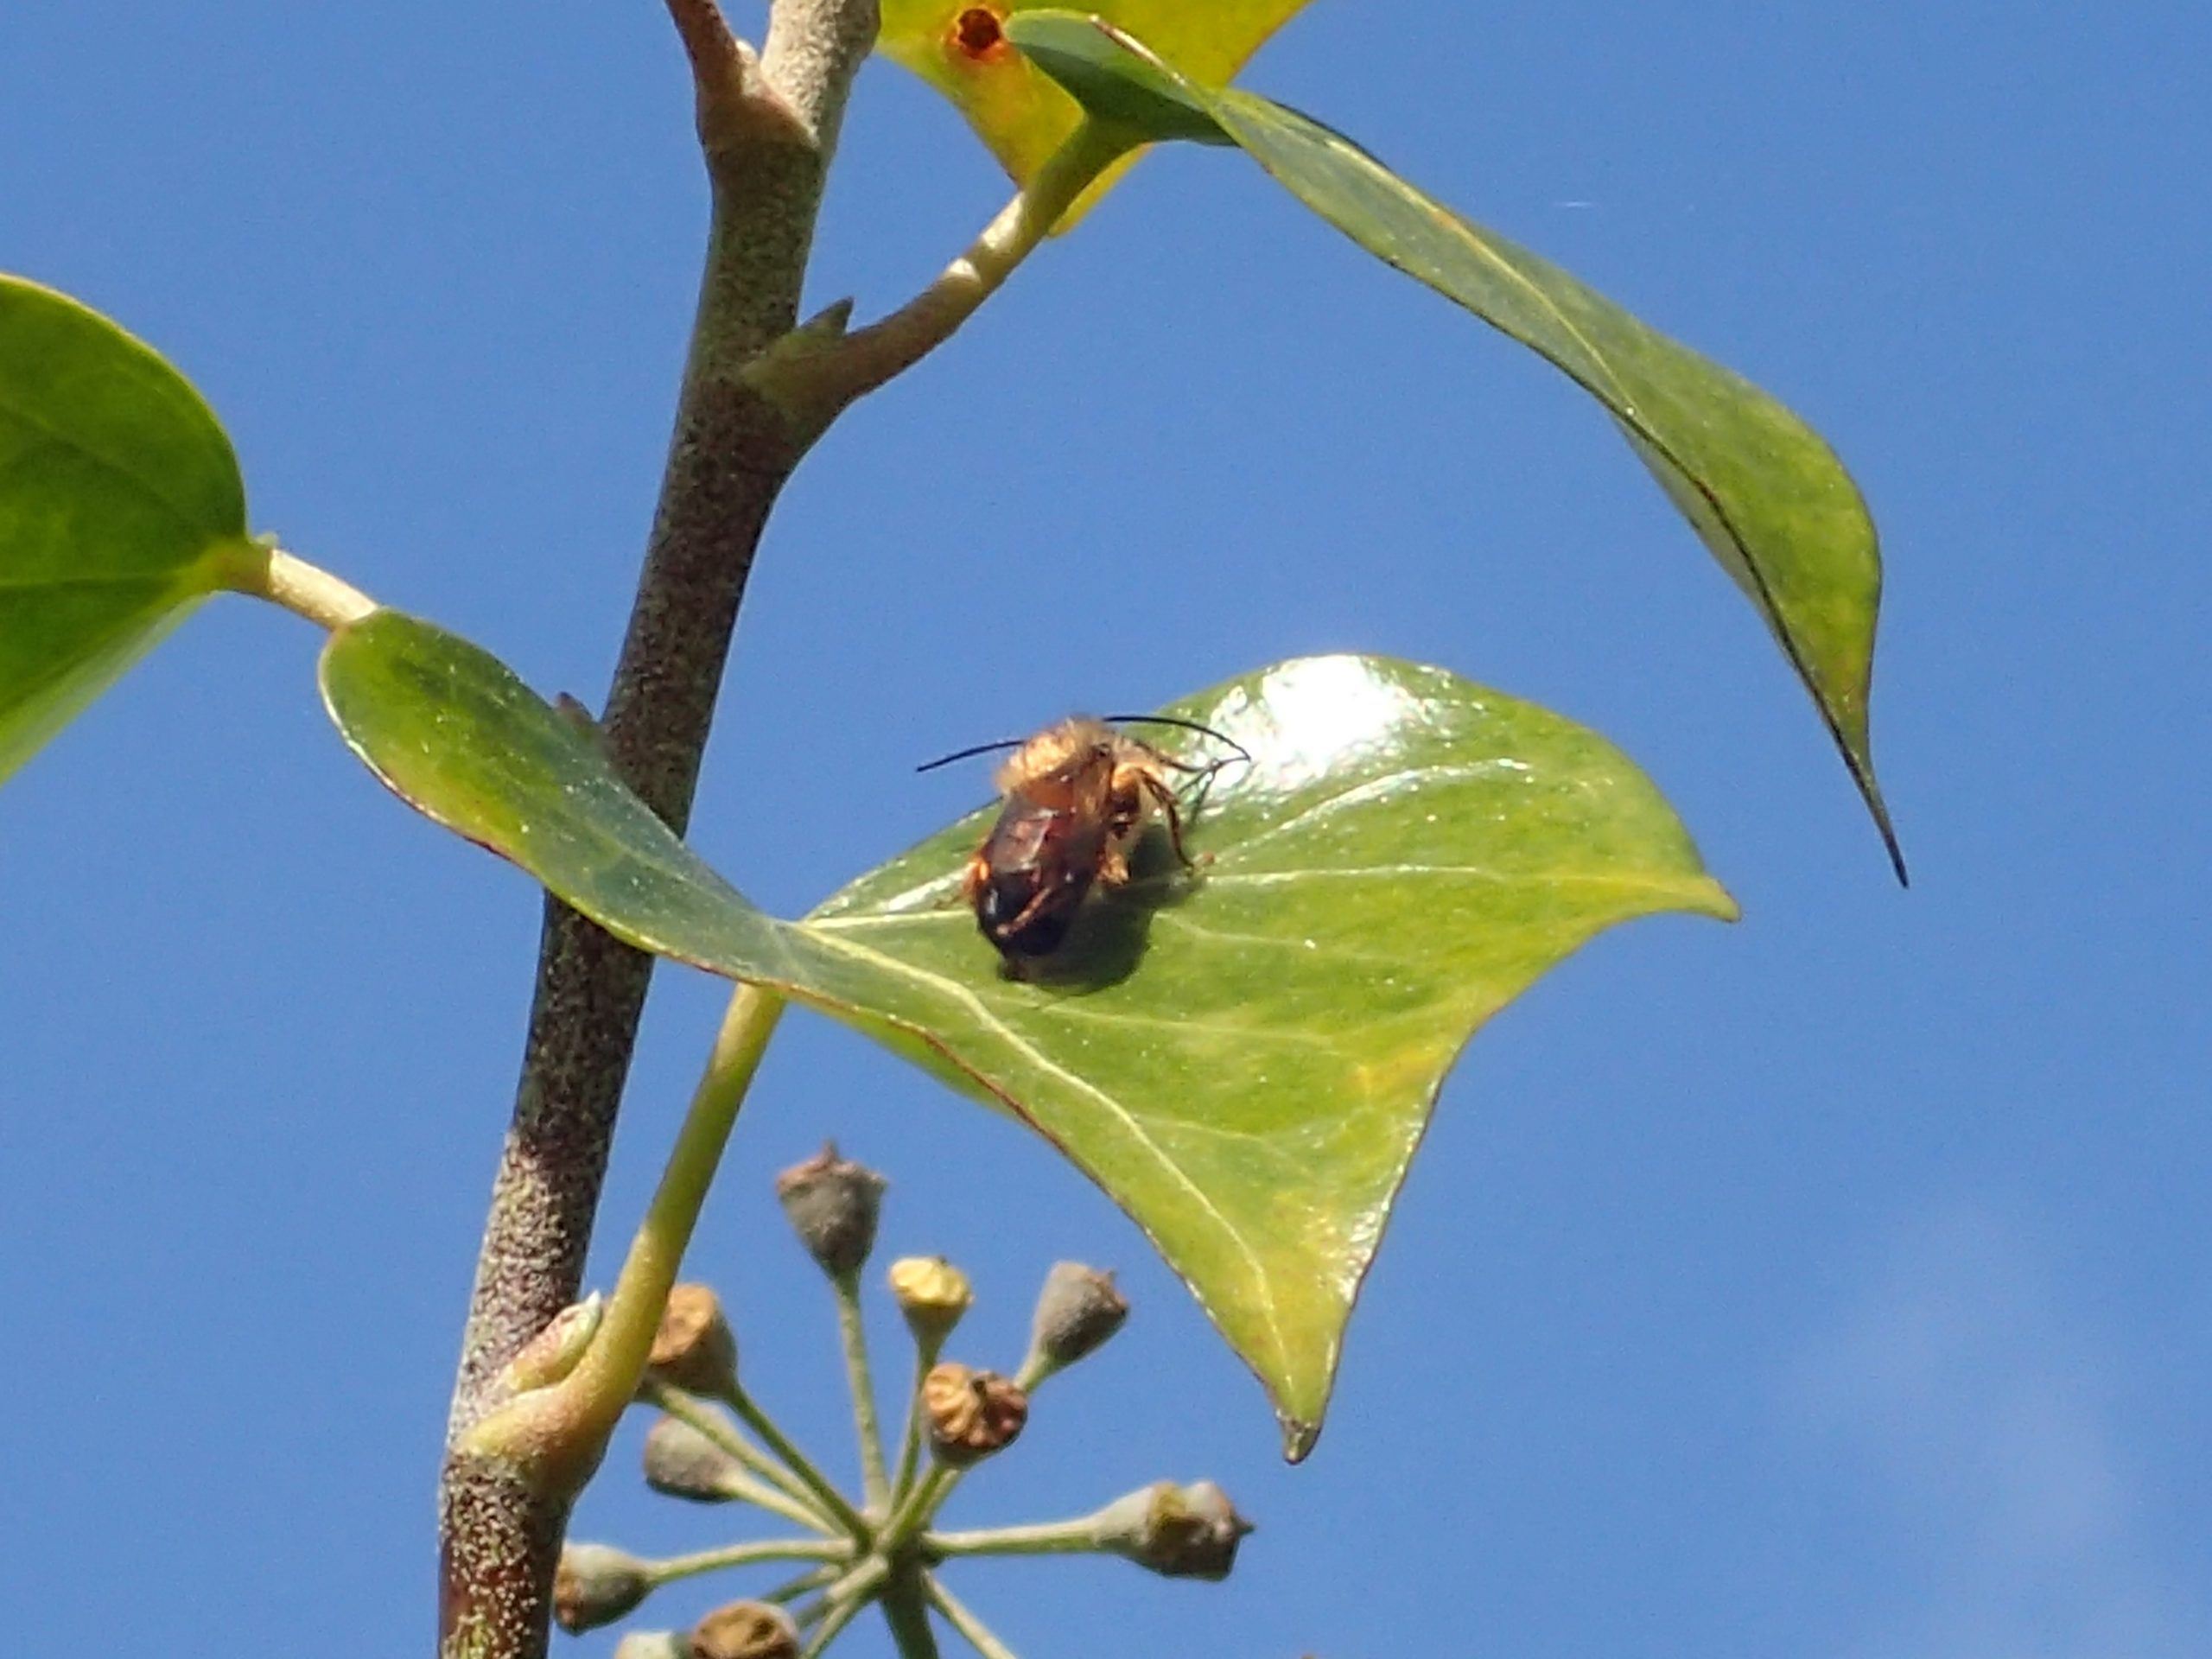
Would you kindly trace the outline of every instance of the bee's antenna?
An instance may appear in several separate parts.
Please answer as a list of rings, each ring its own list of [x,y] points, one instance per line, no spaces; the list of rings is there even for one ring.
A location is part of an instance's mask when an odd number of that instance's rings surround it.
[[[917,767],[916,772],[925,772],[964,760],[988,753],[1019,747],[1027,739],[1013,738],[969,747],[940,757]]]
[[[1242,745],[1213,728],[1185,718],[1157,715],[1117,715],[1108,717],[1111,722],[1117,724],[1151,723],[1168,725],[1206,735],[1224,745],[1249,765],[1254,758]]]

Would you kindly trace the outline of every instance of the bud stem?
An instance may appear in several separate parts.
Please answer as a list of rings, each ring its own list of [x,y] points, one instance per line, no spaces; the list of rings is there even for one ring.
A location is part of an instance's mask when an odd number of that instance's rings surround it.
[[[836,1581],[842,1574],[839,1566],[829,1565],[798,1574],[760,1594],[757,1599],[776,1605],[788,1604],[810,1591],[823,1587]]]
[[[1096,1516],[1084,1516],[1060,1522],[965,1531],[923,1533],[918,1543],[925,1559],[936,1560],[957,1556],[1077,1554],[1101,1550]]]
[[[925,1575],[923,1584],[930,1603],[984,1659],[1017,1659],[1013,1651],[933,1575]]]
[[[866,1544],[873,1535],[867,1521],[749,1395],[741,1383],[734,1386],[726,1402],[738,1416],[804,1485],[811,1497],[855,1541]]]
[[[820,1599],[798,1612],[797,1621],[803,1628],[814,1627],[803,1659],[817,1659],[874,1596],[889,1570],[887,1562],[880,1555],[873,1555],[832,1583]]]
[[[861,1600],[853,1599],[825,1605],[821,1618],[805,1647],[801,1659],[817,1659],[860,1612],[864,1604]]]
[[[882,1529],[879,1538],[880,1547],[894,1553],[925,1529],[960,1474],[938,1464],[920,1475]]]
[[[897,1468],[890,1486],[893,1508],[901,1509],[913,1492],[918,1476],[924,1416],[921,1386],[939,1357],[944,1339],[943,1334],[934,1334],[917,1341],[916,1367],[909,1394]]]
[[[834,1283],[841,1337],[858,1436],[866,1504],[880,1515],[888,1510],[892,1489],[887,1470],[859,1294],[857,1273],[839,1274]]]
[[[813,1494],[796,1476],[754,1443],[734,1425],[696,1397],[648,1377],[640,1392],[648,1402],[695,1430],[773,1487],[752,1483],[736,1494],[746,1502],[826,1535],[841,1530],[817,1503]]]
[[[762,1562],[794,1560],[835,1564],[849,1560],[850,1548],[841,1541],[801,1539],[750,1541],[649,1563],[646,1573],[654,1588],[691,1576]]]

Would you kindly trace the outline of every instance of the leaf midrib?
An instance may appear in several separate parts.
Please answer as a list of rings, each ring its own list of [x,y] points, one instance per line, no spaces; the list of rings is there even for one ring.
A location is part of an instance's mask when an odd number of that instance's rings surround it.
[[[1133,1112],[1116,1097],[1047,1057],[991,1009],[970,988],[855,943],[823,938],[822,947],[865,960],[892,975],[951,997],[971,1011],[977,1022],[1044,1073],[1065,1082],[1106,1109],[1142,1149],[1209,1217],[1243,1260],[1261,1290],[1260,1303],[1278,1363],[1288,1373],[1290,1351],[1281,1329],[1271,1277],[1249,1242],[1196,1182],[1170,1159]],[[1056,1143],[1058,1138],[1018,1103],[1008,1103]],[[1148,1236],[1153,1229],[1141,1217],[1133,1217]]]

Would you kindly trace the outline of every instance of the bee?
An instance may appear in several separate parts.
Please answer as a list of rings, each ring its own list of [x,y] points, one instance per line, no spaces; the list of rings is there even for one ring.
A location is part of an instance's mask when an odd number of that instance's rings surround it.
[[[1172,849],[1185,870],[1196,868],[1183,846],[1183,817],[1170,772],[1208,779],[1229,760],[1194,763],[1179,760],[1096,718],[1076,715],[1027,738],[979,746],[930,762],[923,771],[998,749],[1014,749],[995,779],[1004,799],[999,815],[964,869],[962,891],[983,934],[1014,969],[1051,955],[1064,944],[1082,902],[1095,885],[1111,889],[1130,880],[1129,855],[1154,816],[1164,823]],[[1120,721],[1173,726],[1213,737],[1249,764],[1249,752],[1211,728],[1169,716],[1116,716]]]

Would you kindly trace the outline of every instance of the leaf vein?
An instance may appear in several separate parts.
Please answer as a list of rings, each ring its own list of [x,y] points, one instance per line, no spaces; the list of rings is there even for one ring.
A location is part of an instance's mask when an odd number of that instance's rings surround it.
[[[1287,1363],[1288,1352],[1268,1275],[1249,1241],[1213,1201],[1211,1196],[1165,1153],[1134,1112],[1103,1090],[1045,1055],[994,1011],[969,988],[925,971],[858,944],[823,939],[824,948],[861,957],[893,974],[950,997],[970,1011],[978,1022],[1038,1069],[1090,1097],[1122,1124],[1133,1139],[1210,1217],[1244,1260],[1259,1291],[1258,1300],[1279,1359]]]
[[[59,429],[28,406],[0,396],[0,419],[12,418],[43,438],[49,445],[84,457],[102,471],[111,474],[137,493],[147,498],[175,518],[186,530],[207,535],[207,528],[167,493],[115,459]]]
[[[1435,763],[1395,770],[1379,777],[1369,778],[1305,805],[1296,812],[1239,840],[1224,855],[1238,857],[1253,846],[1262,845],[1348,805],[1357,805],[1376,794],[1385,794],[1407,784],[1429,781],[1473,780],[1493,776],[1500,771],[1499,760],[1475,763]]]
[[[1299,1028],[1276,1029],[1185,1017],[1142,1014],[1123,1010],[1092,1008],[1066,1001],[1039,1011],[1050,1017],[1119,1027],[1158,1028],[1180,1033],[1195,1032],[1226,1038],[1238,1043],[1296,1045],[1319,1048],[1332,1053],[1340,1052],[1338,1044],[1328,1038]]]

